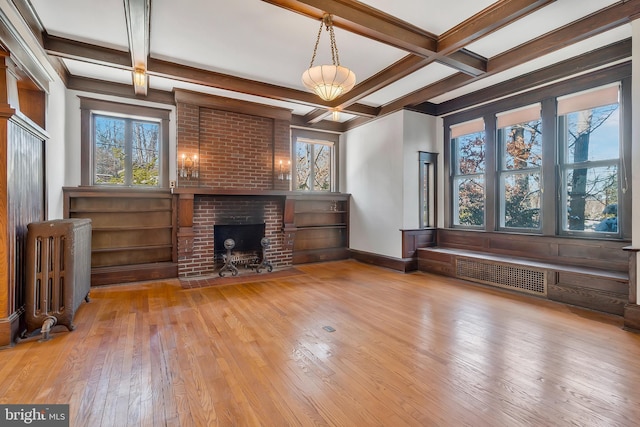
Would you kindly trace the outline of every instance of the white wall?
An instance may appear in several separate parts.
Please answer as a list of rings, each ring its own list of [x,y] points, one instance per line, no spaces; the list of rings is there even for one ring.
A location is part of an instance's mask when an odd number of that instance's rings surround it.
[[[640,63],[640,19],[637,19],[632,22],[632,128],[632,171],[640,171]],[[640,212],[640,174],[632,173],[632,218],[634,218],[632,226],[632,246],[635,248],[640,248],[640,221],[635,220]],[[640,295],[640,274],[635,283],[630,283],[630,286],[636,287],[636,295]],[[636,251],[636,263],[640,267],[640,253]],[[636,304],[640,301],[630,301]]]
[[[400,230],[417,228],[419,224],[419,174],[418,151],[437,151],[437,136],[436,131],[437,119],[423,114],[407,111],[400,111],[344,133],[341,143],[341,190],[352,195],[350,210],[350,249],[397,258],[402,257],[402,238]]]
[[[403,229],[415,229],[419,227],[420,206],[419,199],[419,151],[436,152],[440,152],[437,145],[436,136],[434,131],[437,119],[435,117],[411,111],[404,111],[403,142],[403,162],[404,166],[403,173]]]
[[[66,185],[65,174],[67,162],[66,129],[65,122],[66,118],[66,105],[65,101],[66,93],[66,88],[60,79],[56,75],[56,79],[49,84],[49,92],[47,96],[47,113],[46,130],[49,135],[49,140],[45,143],[46,157],[46,166],[47,220],[63,218],[63,198],[62,187]]]

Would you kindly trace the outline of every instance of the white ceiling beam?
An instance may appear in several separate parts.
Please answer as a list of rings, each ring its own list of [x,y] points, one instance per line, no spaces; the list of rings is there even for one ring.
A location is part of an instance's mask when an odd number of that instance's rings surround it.
[[[147,70],[147,59],[149,56],[150,22],[150,0],[123,0],[124,4],[129,45],[129,49],[131,56],[131,62],[134,69],[132,73],[132,80],[136,95],[146,95],[148,84],[146,72]]]

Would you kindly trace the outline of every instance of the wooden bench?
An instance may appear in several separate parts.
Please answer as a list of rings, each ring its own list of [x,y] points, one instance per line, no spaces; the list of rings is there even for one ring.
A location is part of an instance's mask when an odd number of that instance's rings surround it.
[[[436,246],[418,249],[418,270],[440,274],[531,294],[557,301],[618,315],[624,315],[624,305],[628,303],[629,287],[629,272],[558,263],[519,256],[513,256],[482,251]]]

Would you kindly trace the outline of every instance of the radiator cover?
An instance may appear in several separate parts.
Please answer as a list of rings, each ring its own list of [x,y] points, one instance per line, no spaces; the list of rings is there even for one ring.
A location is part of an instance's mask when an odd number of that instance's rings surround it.
[[[456,257],[456,277],[485,284],[541,296],[547,296],[547,291],[546,275],[544,270],[521,266],[513,264],[469,258]]]

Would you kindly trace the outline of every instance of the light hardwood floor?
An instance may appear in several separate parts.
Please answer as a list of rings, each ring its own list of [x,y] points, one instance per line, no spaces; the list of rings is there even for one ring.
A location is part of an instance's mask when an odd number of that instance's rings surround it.
[[[640,335],[621,330],[620,318],[423,273],[404,274],[352,261],[343,261],[300,266],[304,274],[278,279],[196,289],[182,289],[177,281],[146,283],[92,289],[92,301],[77,310],[75,331],[58,333],[49,342],[24,342],[0,352],[0,403],[69,403],[72,426],[411,426],[636,426],[640,420]]]

